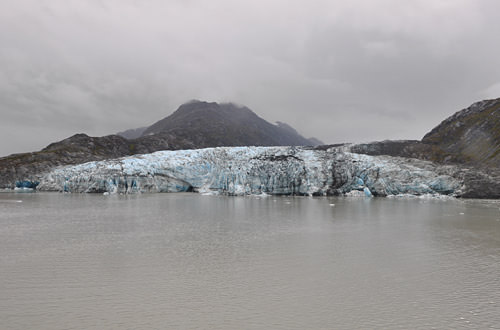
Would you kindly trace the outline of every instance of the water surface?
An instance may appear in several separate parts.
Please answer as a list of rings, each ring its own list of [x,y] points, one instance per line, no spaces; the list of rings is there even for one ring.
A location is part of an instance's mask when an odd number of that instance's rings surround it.
[[[361,329],[500,329],[500,203],[492,201],[395,199],[276,197],[223,197],[192,194],[151,194],[120,196],[39,193],[33,194],[5,194],[0,195],[0,329]]]

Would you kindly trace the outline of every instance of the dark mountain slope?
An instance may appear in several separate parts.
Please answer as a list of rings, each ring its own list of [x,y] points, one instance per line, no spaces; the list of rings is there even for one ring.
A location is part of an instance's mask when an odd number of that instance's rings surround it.
[[[8,187],[13,188],[14,181],[24,180],[36,181],[38,175],[49,170],[55,166],[75,164],[96,160],[100,160],[122,156],[129,153],[129,144],[127,140],[119,136],[115,135],[100,137],[90,137],[84,134],[76,134],[76,135],[50,145],[38,152],[15,154],[6,157],[0,158],[0,187]]]
[[[84,134],[77,134],[68,138],[58,142],[53,143],[40,151],[36,152],[18,154],[14,154],[6,157],[0,158],[0,188],[8,187],[13,189],[15,181],[37,181],[37,178],[42,174],[57,166],[78,164],[91,161],[101,160],[121,157],[136,154],[150,153],[161,150],[172,150],[194,148],[190,141],[185,141],[174,136],[166,134],[159,134],[152,136],[148,136],[133,140],[129,140],[117,135],[112,135],[101,137],[91,137]]]
[[[427,134],[422,139],[423,143],[439,147],[444,152],[449,153],[453,155],[464,162],[470,163],[485,164],[497,167],[500,166],[500,97],[499,99],[487,100],[475,103],[469,107],[456,113],[445,120]]]
[[[193,101],[182,105],[171,115],[157,122],[146,129],[142,136],[163,133],[170,134],[191,142],[198,148],[221,146],[245,146],[314,145],[312,141],[303,137],[292,128],[285,124],[273,125],[258,116],[248,108],[230,103],[219,104],[214,102]]]
[[[140,137],[147,128],[148,127],[141,127],[139,128],[134,129],[130,129],[120,132],[119,132],[115,134],[123,137],[127,139],[135,139]]]

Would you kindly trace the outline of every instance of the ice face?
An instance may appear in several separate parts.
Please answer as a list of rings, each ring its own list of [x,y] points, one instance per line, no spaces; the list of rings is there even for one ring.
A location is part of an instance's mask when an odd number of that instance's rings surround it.
[[[73,192],[107,192],[112,193],[197,191],[205,193],[213,192],[234,195],[260,194],[332,195],[360,192],[362,196],[380,196],[406,194],[420,195],[427,194],[438,194],[453,195],[460,190],[461,184],[448,173],[444,167],[440,167],[429,162],[384,156],[370,156],[350,153],[337,149],[319,150],[297,147],[223,147],[192,150],[164,151],[112,160],[93,162],[72,166],[57,168],[42,178],[37,189]]]

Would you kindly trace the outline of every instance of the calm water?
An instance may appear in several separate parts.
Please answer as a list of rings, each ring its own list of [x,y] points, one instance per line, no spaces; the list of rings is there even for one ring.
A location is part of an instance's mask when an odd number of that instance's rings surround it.
[[[124,196],[45,194],[5,194],[0,194],[0,329],[354,329],[500,329],[500,203],[480,201],[450,201],[281,197],[219,197],[194,194],[156,194]]]

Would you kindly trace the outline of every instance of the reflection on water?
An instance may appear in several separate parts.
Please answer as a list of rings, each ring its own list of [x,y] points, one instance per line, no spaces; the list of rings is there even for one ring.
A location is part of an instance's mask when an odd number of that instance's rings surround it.
[[[500,204],[496,202],[452,200],[447,201],[340,198],[272,197],[218,197],[193,194],[158,194],[122,196],[38,194],[0,194],[0,329],[369,329],[424,329],[439,328],[500,329]]]

